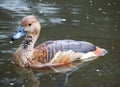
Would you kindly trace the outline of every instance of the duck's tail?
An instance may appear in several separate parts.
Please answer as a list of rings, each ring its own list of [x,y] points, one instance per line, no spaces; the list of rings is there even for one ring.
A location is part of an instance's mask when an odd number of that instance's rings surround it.
[[[81,58],[81,60],[87,62],[87,61],[91,61],[96,59],[100,56],[103,56],[108,53],[107,50],[106,50],[102,48],[96,47],[96,50],[94,51],[89,52],[84,54]]]
[[[102,48],[96,47],[96,49],[97,50],[93,51],[96,56],[103,56],[109,52],[107,50]]]

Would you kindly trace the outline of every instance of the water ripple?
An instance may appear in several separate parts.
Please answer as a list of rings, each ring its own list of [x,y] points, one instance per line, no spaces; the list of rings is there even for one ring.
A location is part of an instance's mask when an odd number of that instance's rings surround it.
[[[0,1],[1,2],[0,7],[3,7],[1,8],[6,9],[12,11],[19,12],[23,10],[24,10],[28,11],[29,9],[24,2],[21,2],[21,0],[15,0],[14,2],[11,0],[3,0],[5,1]]]

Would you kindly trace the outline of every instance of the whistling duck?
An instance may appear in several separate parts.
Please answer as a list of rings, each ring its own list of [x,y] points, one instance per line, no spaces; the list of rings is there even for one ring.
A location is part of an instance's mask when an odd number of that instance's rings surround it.
[[[22,43],[19,47],[15,52],[13,56],[13,61],[17,64],[23,67],[40,66],[45,64],[50,65],[48,64],[57,65],[62,65],[70,63],[76,60],[85,61],[89,61],[95,59],[97,57],[105,55],[107,52],[108,51],[104,49],[94,45],[92,43],[84,41],[66,40],[54,40],[44,42],[36,47],[34,49],[34,45],[37,40],[39,36],[39,34],[41,30],[41,26],[39,21],[35,16],[31,15],[28,16],[23,18],[21,22],[21,27],[19,27],[19,29],[17,33],[12,36],[11,41],[13,41],[20,38],[25,35],[27,35],[26,36]]]

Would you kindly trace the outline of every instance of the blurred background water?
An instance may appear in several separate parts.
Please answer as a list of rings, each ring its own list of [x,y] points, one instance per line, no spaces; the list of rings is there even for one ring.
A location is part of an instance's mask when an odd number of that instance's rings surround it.
[[[120,1],[118,0],[58,0],[4,0],[0,0],[0,87],[65,87],[116,87],[120,87],[120,33]],[[61,78],[64,83],[65,78],[62,77],[68,77],[68,75],[60,74],[48,74],[40,76],[40,74],[30,70],[27,71],[27,74],[23,75],[17,73],[17,72],[21,73],[25,71],[24,69],[19,71],[20,70],[15,70],[12,63],[11,64],[12,58],[12,56],[15,50],[20,44],[22,40],[23,39],[16,41],[12,44],[9,43],[11,35],[15,32],[16,32],[19,26],[21,19],[28,15],[34,15],[38,17],[41,23],[42,27],[41,36],[40,34],[39,40],[38,40],[36,45],[44,41],[51,40],[62,39],[66,39],[83,40],[91,42],[99,46],[107,49],[109,53],[105,56],[101,57],[97,60],[92,62],[77,70],[76,72],[72,73],[66,81],[65,85],[60,85],[59,83]],[[33,74],[33,72],[35,73],[37,74]],[[32,77],[33,80],[31,80]]]

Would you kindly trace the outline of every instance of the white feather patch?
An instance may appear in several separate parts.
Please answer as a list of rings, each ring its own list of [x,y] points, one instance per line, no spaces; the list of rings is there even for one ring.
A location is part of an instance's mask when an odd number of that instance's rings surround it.
[[[85,53],[81,58],[82,59],[87,59],[88,58],[98,56],[96,55],[92,52],[87,52],[89,53]]]
[[[89,53],[85,53],[81,58],[81,60],[85,62],[95,60],[98,56],[93,53],[95,52],[87,52]]]
[[[64,64],[65,62],[70,63],[81,58],[83,55],[83,53],[77,52],[75,52],[71,50],[67,51],[61,51],[63,52],[60,51],[57,53],[56,54],[52,60],[51,59],[50,64]]]

